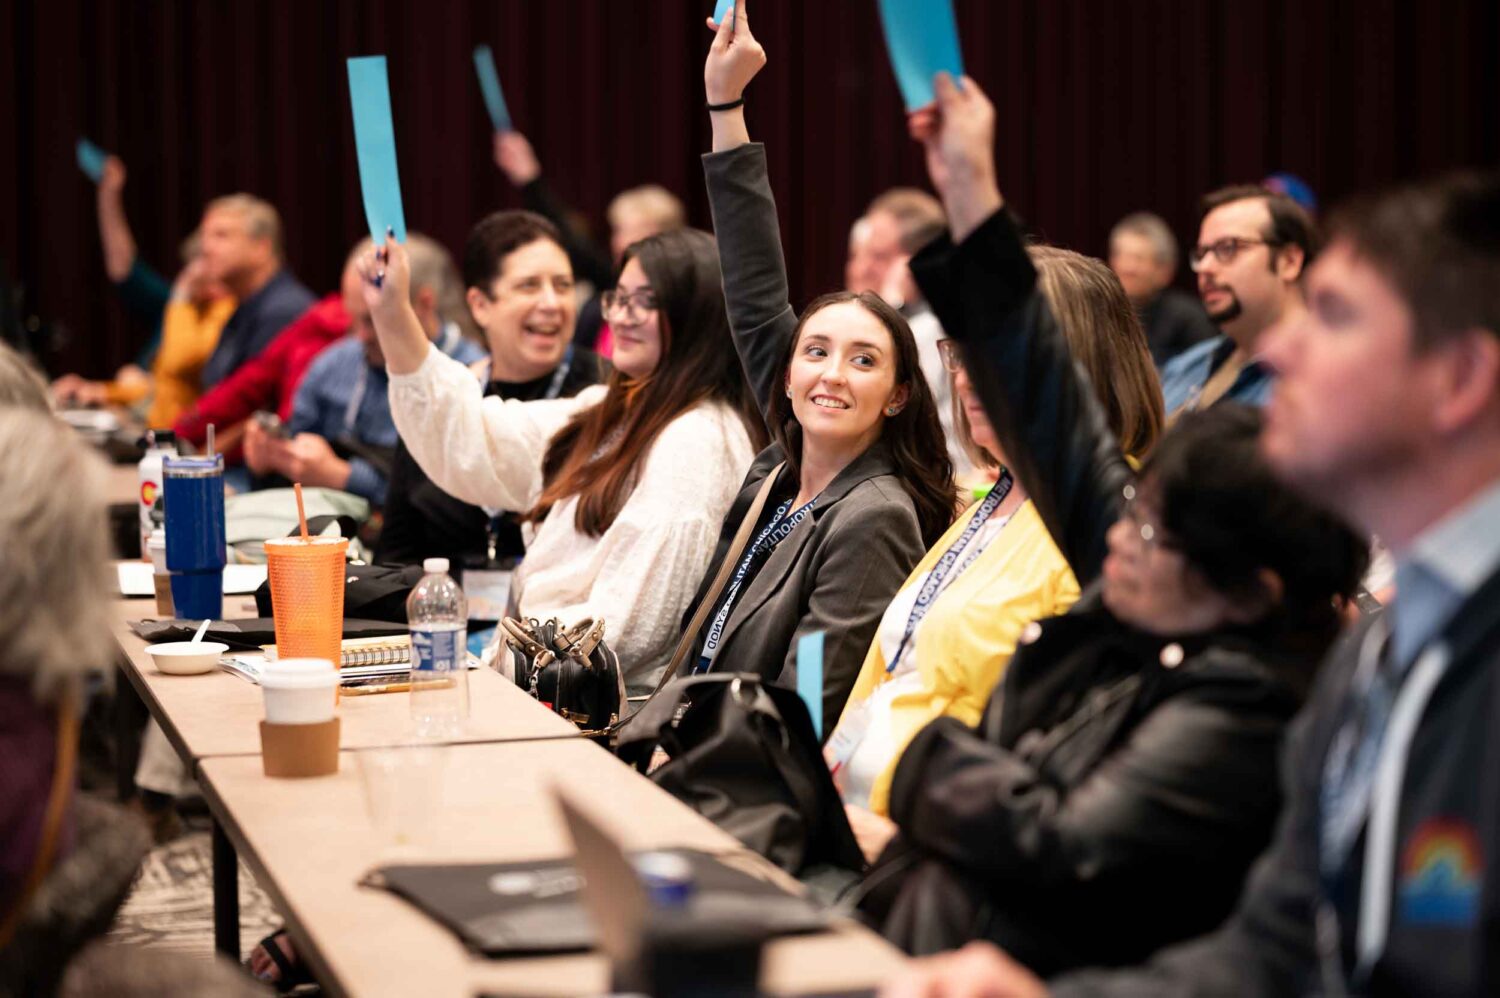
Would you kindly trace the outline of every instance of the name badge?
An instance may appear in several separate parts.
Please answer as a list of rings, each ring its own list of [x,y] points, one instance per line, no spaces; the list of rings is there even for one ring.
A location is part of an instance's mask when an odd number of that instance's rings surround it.
[[[499,620],[505,617],[509,601],[513,570],[471,567],[463,571],[463,586],[468,605],[468,617],[473,620]]]
[[[842,792],[843,788],[842,771],[864,739],[872,720],[870,707],[868,699],[848,708],[824,747],[824,757],[838,789]]]

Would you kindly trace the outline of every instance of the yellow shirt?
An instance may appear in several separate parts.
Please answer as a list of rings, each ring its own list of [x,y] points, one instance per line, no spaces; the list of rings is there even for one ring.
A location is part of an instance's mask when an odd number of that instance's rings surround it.
[[[887,812],[891,776],[902,751],[919,730],[937,717],[953,717],[970,726],[977,724],[1012,655],[1020,633],[1028,622],[1064,613],[1080,596],[1079,585],[1031,502],[1027,501],[967,568],[941,591],[912,637],[919,682],[917,688],[897,695],[890,705],[889,727],[894,752],[870,791],[870,809],[879,815]],[[878,637],[869,650],[839,723],[843,727],[878,687],[890,679]],[[977,503],[952,525],[907,579],[903,591],[925,577],[969,524]]]
[[[171,428],[181,413],[194,403],[202,392],[201,371],[216,345],[222,329],[237,307],[236,301],[228,297],[217,299],[201,310],[190,302],[172,301],[167,305],[163,318],[161,345],[152,368],[155,395],[147,414],[147,427],[154,429]]]

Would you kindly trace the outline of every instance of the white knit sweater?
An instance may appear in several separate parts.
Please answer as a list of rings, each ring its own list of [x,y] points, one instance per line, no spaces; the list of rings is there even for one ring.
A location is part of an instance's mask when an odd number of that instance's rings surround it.
[[[663,429],[642,460],[636,485],[613,524],[597,539],[575,528],[576,496],[557,504],[528,539],[527,554],[512,583],[522,615],[572,623],[584,617],[604,618],[607,640],[618,655],[632,690],[651,686],[665,666],[679,636],[680,620],[709,564],[724,517],[753,458],[752,445],[739,417],[723,403],[704,403],[680,415]],[[574,398],[525,402],[483,396],[481,385],[465,366],[431,349],[421,367],[412,374],[391,376],[389,396],[396,427],[415,460],[437,485],[461,500],[492,508],[526,511],[542,493],[542,465],[548,443],[576,411],[601,402],[605,388],[590,387]]]

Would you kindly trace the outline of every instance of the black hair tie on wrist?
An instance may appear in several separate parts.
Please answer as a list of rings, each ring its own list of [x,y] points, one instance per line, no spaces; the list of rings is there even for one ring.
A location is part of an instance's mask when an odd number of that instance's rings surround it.
[[[720,104],[706,104],[706,107],[709,112],[720,112],[734,109],[743,106],[745,102],[745,98],[742,94],[739,98],[733,101]]]

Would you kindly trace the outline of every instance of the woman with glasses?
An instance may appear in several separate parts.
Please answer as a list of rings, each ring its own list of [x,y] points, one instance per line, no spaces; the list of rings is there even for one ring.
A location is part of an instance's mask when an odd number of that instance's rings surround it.
[[[952,381],[956,432],[975,464],[999,478],[926,554],[886,609],[842,718],[825,751],[856,835],[873,858],[894,830],[886,815],[892,770],[904,747],[919,730],[937,717],[951,717],[970,725],[978,722],[1027,623],[1064,612],[1078,599],[1078,584],[1021,483],[1006,469],[1006,455],[963,366],[958,342],[945,339],[938,344]],[[1082,363],[1116,438],[1133,461],[1144,460],[1160,433],[1163,417],[1160,391],[1140,324],[1117,279],[1102,262],[1060,249],[1036,246],[1030,252],[1044,297],[1058,316],[1070,350]]]
[[[956,490],[937,408],[920,367],[916,342],[905,319],[875,294],[842,292],[814,299],[798,318],[791,306],[763,147],[749,143],[743,112],[734,101],[766,61],[741,6],[717,33],[705,65],[705,80],[713,130],[713,150],[703,161],[718,241],[731,331],[773,443],[755,459],[722,526],[716,551],[692,605],[701,605],[763,485],[774,474],[771,492],[725,587],[706,611],[681,672],[754,672],[774,682],[794,685],[798,642],[804,635],[823,632],[823,715],[831,725],[844,703],[880,614],[925,548],[946,530],[956,510]]]
[[[994,941],[1043,976],[1076,966],[1136,962],[1169,942],[1209,931],[1230,912],[1248,867],[1268,841],[1280,804],[1276,762],[1284,732],[1309,691],[1319,660],[1340,629],[1339,599],[1353,592],[1366,561],[1365,544],[1341,522],[1299,499],[1273,477],[1257,451],[1259,416],[1242,406],[1224,405],[1185,418],[1165,435],[1136,475],[1125,460],[1100,405],[1076,366],[1047,295],[1037,293],[1037,270],[1004,211],[993,166],[994,112],[974,82],[940,77],[937,106],[915,113],[911,123],[948,210],[952,232],[914,257],[912,271],[948,331],[961,341],[965,364],[1018,481],[1024,485],[1085,592],[1071,611],[1027,629],[1001,684],[976,727],[945,717],[918,732],[900,759],[891,784],[890,813],[900,830],[865,879],[862,909],[892,940],[912,952],[931,953],[977,938]]]
[[[685,229],[649,237],[624,252],[615,288],[603,303],[615,336],[614,371],[603,385],[586,388],[573,397],[525,401],[485,395],[470,370],[430,349],[405,296],[409,269],[405,249],[392,239],[361,262],[367,302],[391,373],[391,408],[402,439],[422,469],[448,494],[489,509],[527,510],[527,555],[513,576],[511,600],[520,617],[557,618],[569,625],[585,617],[603,619],[631,691],[650,690],[669,658],[682,613],[709,557],[720,522],[763,434],[748,404],[748,393],[729,341],[715,241],[705,232]],[[557,337],[555,323],[522,330],[526,336]]]

